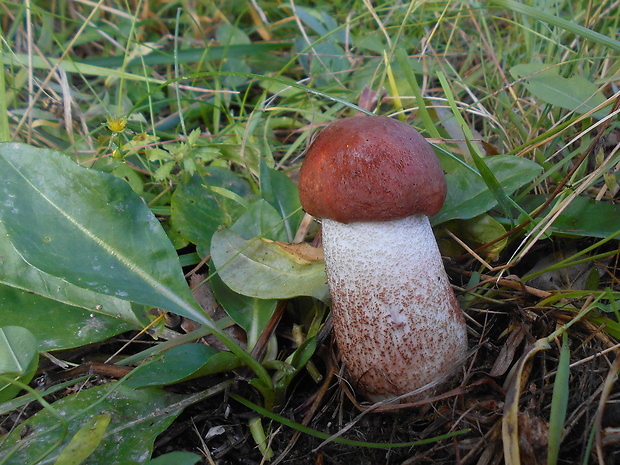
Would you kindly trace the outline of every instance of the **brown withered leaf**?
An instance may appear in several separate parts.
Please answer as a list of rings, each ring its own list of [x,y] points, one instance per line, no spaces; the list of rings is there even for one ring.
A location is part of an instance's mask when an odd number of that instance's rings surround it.
[[[322,261],[324,260],[323,249],[314,247],[307,243],[289,243],[274,241],[278,246],[299,260],[297,262],[301,264]]]
[[[510,367],[514,359],[516,351],[523,340],[527,331],[521,326],[520,327],[512,331],[509,336],[496,359],[496,360],[489,374],[490,376],[495,377],[500,376],[506,373]]]
[[[547,463],[548,431],[549,427],[547,422],[539,417],[530,415],[528,412],[520,412],[518,417],[519,431],[519,444],[521,452],[521,464],[526,465],[541,465]]]

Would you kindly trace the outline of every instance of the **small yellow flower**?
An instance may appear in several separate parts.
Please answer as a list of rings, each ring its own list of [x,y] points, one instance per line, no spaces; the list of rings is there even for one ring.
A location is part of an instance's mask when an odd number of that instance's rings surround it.
[[[126,118],[122,117],[123,118],[109,118],[107,121],[107,127],[111,132],[116,133],[120,133],[124,132],[127,123]]]

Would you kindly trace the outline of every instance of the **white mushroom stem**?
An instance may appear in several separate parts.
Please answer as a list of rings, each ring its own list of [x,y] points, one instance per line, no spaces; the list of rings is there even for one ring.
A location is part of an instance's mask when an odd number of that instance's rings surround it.
[[[323,243],[328,281],[333,302],[334,328],[340,354],[354,387],[361,389],[371,401],[377,401],[409,393],[441,378],[454,369],[457,363],[462,362],[467,350],[466,328],[463,317],[446,274],[428,218],[421,214],[402,219],[383,222],[357,222],[346,224],[323,218]]]

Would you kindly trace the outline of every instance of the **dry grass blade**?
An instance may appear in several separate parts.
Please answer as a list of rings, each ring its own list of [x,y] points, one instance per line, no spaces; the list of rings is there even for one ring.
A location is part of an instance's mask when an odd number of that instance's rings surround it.
[[[616,351],[616,358],[611,366],[603,384],[598,406],[596,413],[596,419],[593,426],[594,430],[597,458],[600,464],[604,464],[606,463],[602,442],[602,423],[605,407],[620,372],[620,351]]]
[[[526,368],[532,357],[542,350],[550,349],[549,344],[545,338],[537,341],[526,349],[525,353],[515,366],[508,379],[508,385],[505,402],[505,408],[502,423],[502,435],[504,450],[504,459],[507,465],[521,465],[520,454],[519,417],[519,403],[522,387],[525,380]]]

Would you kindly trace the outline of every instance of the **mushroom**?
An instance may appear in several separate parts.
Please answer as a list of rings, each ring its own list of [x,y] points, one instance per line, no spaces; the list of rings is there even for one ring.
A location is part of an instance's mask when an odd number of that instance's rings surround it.
[[[407,395],[429,384],[440,385],[449,373],[464,361],[467,350],[466,324],[446,274],[428,217],[440,211],[446,196],[446,183],[442,168],[430,144],[408,124],[387,117],[371,116],[355,116],[331,123],[317,136],[308,149],[299,175],[299,193],[302,205],[308,214],[322,219],[322,237],[328,282],[332,301],[334,332],[340,355],[351,380],[368,399],[375,402],[401,396],[400,403],[419,397],[419,393]]]

